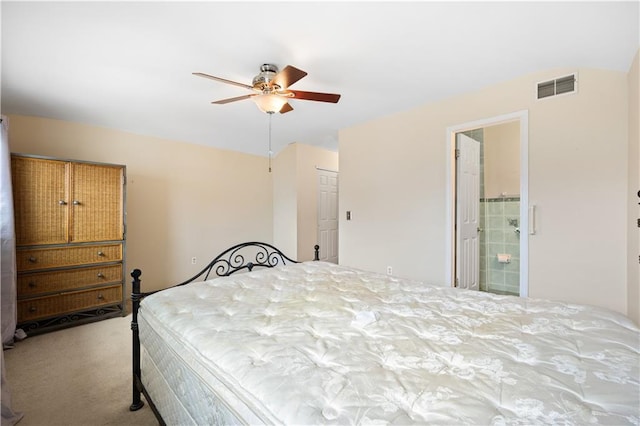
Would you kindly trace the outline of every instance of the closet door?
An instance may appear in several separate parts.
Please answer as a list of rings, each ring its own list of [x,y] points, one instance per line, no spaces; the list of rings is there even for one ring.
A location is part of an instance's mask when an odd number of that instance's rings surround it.
[[[71,227],[70,242],[83,242],[121,240],[124,238],[123,219],[123,168],[119,167],[77,163],[73,163],[71,175],[72,200],[70,204],[71,210]]]
[[[12,156],[12,180],[15,211],[20,213],[15,216],[16,245],[34,245],[67,243],[69,202],[67,181],[68,177],[69,162],[19,157]]]

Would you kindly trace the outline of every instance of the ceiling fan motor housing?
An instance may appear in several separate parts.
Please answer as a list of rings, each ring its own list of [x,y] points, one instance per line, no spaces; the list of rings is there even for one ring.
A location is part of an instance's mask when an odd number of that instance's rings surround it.
[[[254,78],[252,84],[254,89],[264,93],[271,93],[280,90],[281,88],[278,84],[272,83],[274,79],[278,72],[277,66],[270,64],[263,64],[260,68],[261,72],[256,76]]]

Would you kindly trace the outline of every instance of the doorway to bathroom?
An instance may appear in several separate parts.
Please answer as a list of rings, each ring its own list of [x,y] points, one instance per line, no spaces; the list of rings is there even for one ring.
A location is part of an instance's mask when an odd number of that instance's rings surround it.
[[[450,235],[450,268],[451,284],[457,287],[503,294],[526,296],[528,291],[528,228],[527,111],[466,124],[447,129],[450,148],[450,183],[449,187],[450,209],[448,222]]]

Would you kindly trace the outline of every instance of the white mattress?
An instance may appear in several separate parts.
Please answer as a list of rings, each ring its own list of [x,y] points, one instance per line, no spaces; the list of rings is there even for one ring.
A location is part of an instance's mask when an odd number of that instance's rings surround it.
[[[168,424],[258,423],[293,424],[462,424],[530,424],[534,423],[597,424],[640,424],[640,331],[630,320],[612,311],[591,307],[439,287],[319,262],[307,262],[215,279],[163,291],[143,299],[140,312],[140,333],[144,348],[143,381]]]

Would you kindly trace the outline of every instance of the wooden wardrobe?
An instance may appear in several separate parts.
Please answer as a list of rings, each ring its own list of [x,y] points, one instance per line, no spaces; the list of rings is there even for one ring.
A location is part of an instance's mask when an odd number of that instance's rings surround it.
[[[125,195],[126,167],[121,165],[94,163],[12,154],[11,162],[16,234],[17,296],[17,328],[22,328],[28,335],[97,320],[126,314],[123,260],[125,252]]]

